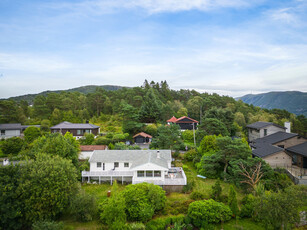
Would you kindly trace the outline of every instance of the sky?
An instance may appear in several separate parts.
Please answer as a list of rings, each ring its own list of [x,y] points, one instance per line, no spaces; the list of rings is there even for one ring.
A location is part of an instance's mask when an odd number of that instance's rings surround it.
[[[70,0],[63,1],[53,0],[0,0],[0,99],[8,97],[51,90],[67,89],[88,85],[102,85],[141,86],[145,80],[167,81],[171,89],[194,89],[200,92],[216,93],[236,97],[251,93],[255,94],[272,91],[307,91],[307,0]]]

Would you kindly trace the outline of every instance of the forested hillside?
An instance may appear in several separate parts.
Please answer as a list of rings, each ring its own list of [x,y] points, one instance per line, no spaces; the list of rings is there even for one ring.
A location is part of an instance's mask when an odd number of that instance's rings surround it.
[[[51,90],[40,92],[42,93],[34,94],[30,94],[24,95],[8,98],[8,100],[13,100],[18,102],[22,101],[26,101],[30,104],[32,104],[36,96],[40,95],[45,96],[46,96],[50,93],[72,92],[78,92],[86,94],[96,92],[94,91],[98,88],[101,88],[107,90],[116,90],[124,88],[122,86],[108,85],[96,86],[98,85],[87,85],[89,86],[84,86],[70,89],[66,90],[61,90],[49,91]]]
[[[284,109],[288,111],[297,115],[302,115],[307,116],[307,93],[295,91],[288,91],[286,92],[272,92],[260,94],[249,94],[239,98],[237,99],[240,99],[244,102],[249,104],[253,104],[254,106],[258,106],[262,108],[271,109],[277,108],[278,109]]]
[[[300,134],[306,136],[306,118],[303,116],[297,116],[285,110],[274,109],[272,110],[262,109],[227,96],[220,96],[217,94],[200,93],[194,90],[171,90],[166,81],[158,82],[148,82],[147,79],[142,87],[127,88],[123,88],[116,90],[106,90],[100,87],[96,87],[94,91],[86,94],[81,92],[75,91],[71,92],[63,91],[59,93],[52,92],[45,95],[37,95],[34,99],[32,107],[26,100],[17,101],[13,100],[4,100],[0,101],[0,123],[11,123],[18,122],[24,124],[45,124],[54,125],[63,121],[78,122],[84,122],[89,119],[92,123],[101,125],[102,131],[115,130],[124,132],[132,135],[139,131],[144,130],[146,123],[156,123],[165,124],[166,120],[174,116],[179,117],[187,115],[201,122],[199,132],[203,132],[203,135],[208,134],[239,135],[243,135],[246,124],[252,123],[258,121],[263,121],[274,122],[281,125],[286,121],[291,121],[292,125],[292,131]]]

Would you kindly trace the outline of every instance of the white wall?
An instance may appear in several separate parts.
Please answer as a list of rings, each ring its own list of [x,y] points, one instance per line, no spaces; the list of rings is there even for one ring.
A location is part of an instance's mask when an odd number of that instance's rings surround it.
[[[103,171],[103,163],[105,162],[101,162],[101,167],[98,167],[97,169],[97,162],[91,162],[90,165],[90,171]],[[129,163],[129,167],[124,167],[124,164],[125,162],[119,162],[119,167],[116,167],[115,170],[118,171],[130,171],[131,163],[132,162],[126,162],[128,163]],[[105,171],[113,170],[114,168],[114,162],[110,163],[105,163]]]
[[[0,138],[6,138],[15,137],[13,136],[19,137],[20,135],[20,130],[5,130],[5,135],[1,135]]]
[[[267,135],[270,135],[280,131],[284,132],[285,130],[281,128],[271,125],[272,126],[268,126],[263,129],[260,129],[260,138],[264,137],[264,129],[267,129]]]

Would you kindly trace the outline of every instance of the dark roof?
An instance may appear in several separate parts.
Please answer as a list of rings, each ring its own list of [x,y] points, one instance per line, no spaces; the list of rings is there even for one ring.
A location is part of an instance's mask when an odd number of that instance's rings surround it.
[[[108,147],[105,145],[80,145],[80,150],[83,151],[89,151],[100,150],[104,150]]]
[[[95,129],[100,127],[92,124],[86,123],[72,123],[65,121],[61,123],[50,128],[51,129]]]
[[[258,145],[256,149],[252,150],[253,155],[255,155],[261,158],[265,157],[278,152],[284,151],[284,149],[279,147],[274,146],[270,144],[263,144],[259,146]]]
[[[21,125],[22,130],[25,130],[26,128],[34,126],[35,127],[40,128],[40,125]]]
[[[132,137],[134,138],[138,136],[141,136],[147,138],[145,137],[152,138],[152,136],[143,132],[141,132],[137,134]]]
[[[287,129],[284,127],[271,122],[264,122],[258,121],[260,122],[257,122],[250,124],[245,127],[249,128],[256,129],[258,130],[262,128],[264,128],[271,125],[284,129]]]
[[[290,147],[285,150],[290,151],[304,156],[307,157],[307,141],[301,144]]]
[[[21,124],[19,123],[13,123],[9,124],[0,124],[0,129],[3,130],[21,130],[22,128]]]
[[[289,133],[280,131],[273,134],[260,138],[256,139],[252,145],[252,146],[256,146],[260,144],[261,143],[274,144],[288,139],[292,138],[296,136],[298,136],[298,134],[293,133]]]

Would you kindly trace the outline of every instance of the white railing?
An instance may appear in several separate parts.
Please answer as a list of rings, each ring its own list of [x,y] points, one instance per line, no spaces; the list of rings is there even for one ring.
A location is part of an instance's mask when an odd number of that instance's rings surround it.
[[[82,171],[82,176],[86,177],[91,176],[133,176],[133,172],[131,171],[116,171],[110,170],[108,171]]]

